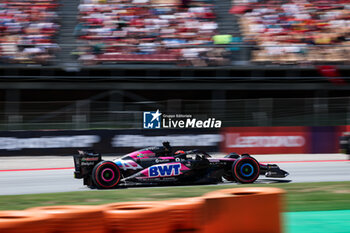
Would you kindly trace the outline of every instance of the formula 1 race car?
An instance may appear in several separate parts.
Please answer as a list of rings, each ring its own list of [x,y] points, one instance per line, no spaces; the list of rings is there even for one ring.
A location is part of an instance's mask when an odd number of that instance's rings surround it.
[[[84,179],[84,184],[91,188],[108,189],[115,188],[120,184],[126,185],[130,184],[167,185],[206,184],[218,183],[223,182],[223,178],[228,181],[243,183],[252,183],[261,175],[265,175],[266,177],[283,178],[290,174],[274,164],[261,164],[255,159],[248,154],[239,155],[235,153],[228,154],[223,158],[213,158],[205,152],[200,150],[180,151],[172,152],[172,148],[168,142],[164,142],[162,147],[150,147],[133,152],[112,161],[106,161],[102,160],[101,155],[90,151],[79,151],[79,155],[74,155],[75,171],[75,178],[80,179]]]

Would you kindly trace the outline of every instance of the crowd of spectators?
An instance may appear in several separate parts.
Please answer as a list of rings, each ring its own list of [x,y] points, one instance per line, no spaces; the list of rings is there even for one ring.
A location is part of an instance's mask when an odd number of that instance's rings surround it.
[[[175,63],[179,65],[209,66],[230,64],[229,53],[240,48],[214,47],[213,44],[229,44],[233,42],[231,35],[217,35],[218,26],[214,12],[214,3],[210,0],[80,0],[78,19],[79,23],[75,28],[74,33],[77,38],[79,46],[73,53],[84,65],[114,62],[135,63],[133,62]],[[350,63],[350,0],[233,0],[234,7],[231,12],[238,15],[245,46],[250,45],[251,61],[261,63],[296,64],[325,63]],[[56,38],[59,28],[57,11],[59,0],[5,0],[0,2],[0,63],[27,63],[50,64],[59,48]]]
[[[110,62],[139,62],[176,63],[180,65],[193,65],[197,66],[216,65],[221,65],[228,61],[224,57],[225,50],[219,49],[215,51],[212,47],[213,42],[212,38],[216,33],[217,25],[213,8],[213,4],[206,0],[191,1],[187,0],[81,0],[79,7],[79,23],[74,31],[81,45],[75,53],[80,61],[86,64],[94,64]]]
[[[348,63],[350,60],[350,0],[240,0],[233,0],[235,6],[234,13],[239,14],[241,28],[246,42],[255,47],[252,50],[252,62],[268,62],[288,64],[341,63]]]
[[[58,6],[56,0],[2,0],[0,3],[0,63],[19,63],[26,64],[31,63],[44,64],[48,64],[53,57],[55,52],[58,48],[58,46],[55,42],[55,37],[59,27],[57,23],[57,16],[56,9]]]

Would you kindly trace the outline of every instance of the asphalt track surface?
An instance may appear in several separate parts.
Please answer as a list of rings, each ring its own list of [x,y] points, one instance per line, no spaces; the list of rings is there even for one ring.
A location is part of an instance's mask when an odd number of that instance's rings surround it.
[[[82,185],[82,180],[74,179],[72,165],[70,162],[71,166],[40,168],[33,168],[29,167],[17,169],[12,167],[9,169],[4,169],[0,166],[0,195],[14,195],[23,194],[46,193],[77,191],[85,191],[90,189]],[[340,160],[317,160],[312,161],[308,160],[300,161],[287,161],[283,159],[276,162],[282,169],[283,169],[291,173],[287,178],[279,179],[267,178],[263,176],[260,176],[256,183],[296,182],[314,182],[337,181],[350,181],[350,161],[342,159]],[[221,185],[225,185],[228,183],[218,184]]]

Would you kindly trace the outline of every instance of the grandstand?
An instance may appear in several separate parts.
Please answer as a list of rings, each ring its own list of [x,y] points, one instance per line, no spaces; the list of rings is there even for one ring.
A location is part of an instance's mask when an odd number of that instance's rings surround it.
[[[235,6],[232,10],[240,15],[240,24],[243,30],[244,37],[249,39],[257,46],[257,50],[252,51],[252,62],[270,62],[280,64],[302,64],[333,63],[348,64],[350,58],[349,54],[350,50],[350,6],[348,1],[341,0],[325,1],[312,0],[310,1],[294,1],[290,0],[278,1],[274,0],[258,1],[247,1],[248,3],[242,5],[241,1],[233,0]]]
[[[55,57],[55,53],[59,48],[55,38],[59,29],[57,10],[58,5],[56,0],[44,0],[40,1],[32,0],[9,0],[0,2],[0,53],[1,63],[7,63],[30,64],[35,63],[44,65],[49,64]]]
[[[349,63],[349,1],[319,1],[307,0],[293,1],[247,0],[243,1],[217,0],[167,1],[155,0],[7,0],[0,2],[0,129],[61,129],[139,127],[139,112],[151,109],[164,109],[169,113],[187,113],[216,116],[224,121],[224,126],[307,125],[331,125],[348,124],[348,105],[350,68]]]
[[[107,1],[102,4],[86,4],[84,0],[79,6],[80,23],[76,28],[76,34],[84,46],[79,47],[79,60],[85,64],[111,62],[148,62],[159,63],[187,61],[195,65],[200,53],[208,59],[210,50],[213,54],[212,48],[176,48],[182,45],[188,46],[210,44],[216,30],[217,26],[214,20],[213,5],[200,1],[192,2],[191,7],[185,6],[175,1]]]
[[[266,63],[287,65],[294,64],[309,65],[326,63],[347,65],[349,60],[350,38],[350,7],[348,1],[341,0],[329,1],[303,0],[299,1],[285,0],[233,0],[213,1],[203,0],[182,1],[146,0],[79,0],[74,1],[62,0],[9,0],[0,4],[0,51],[1,63],[20,64],[63,65],[70,67],[80,67],[88,65],[131,63],[157,65],[193,66],[197,67],[214,66],[234,66]]]

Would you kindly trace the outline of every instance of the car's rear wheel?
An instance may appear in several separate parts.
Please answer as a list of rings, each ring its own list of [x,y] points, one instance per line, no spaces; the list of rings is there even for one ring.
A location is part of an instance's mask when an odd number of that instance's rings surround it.
[[[259,177],[260,171],[260,166],[258,162],[253,157],[247,156],[243,156],[238,159],[233,163],[232,170],[232,174],[234,178],[237,182],[244,183],[252,183]]]
[[[94,184],[97,188],[102,189],[115,188],[119,183],[121,176],[119,168],[114,162],[108,161],[101,161],[100,163],[96,164],[92,172],[92,179]]]

